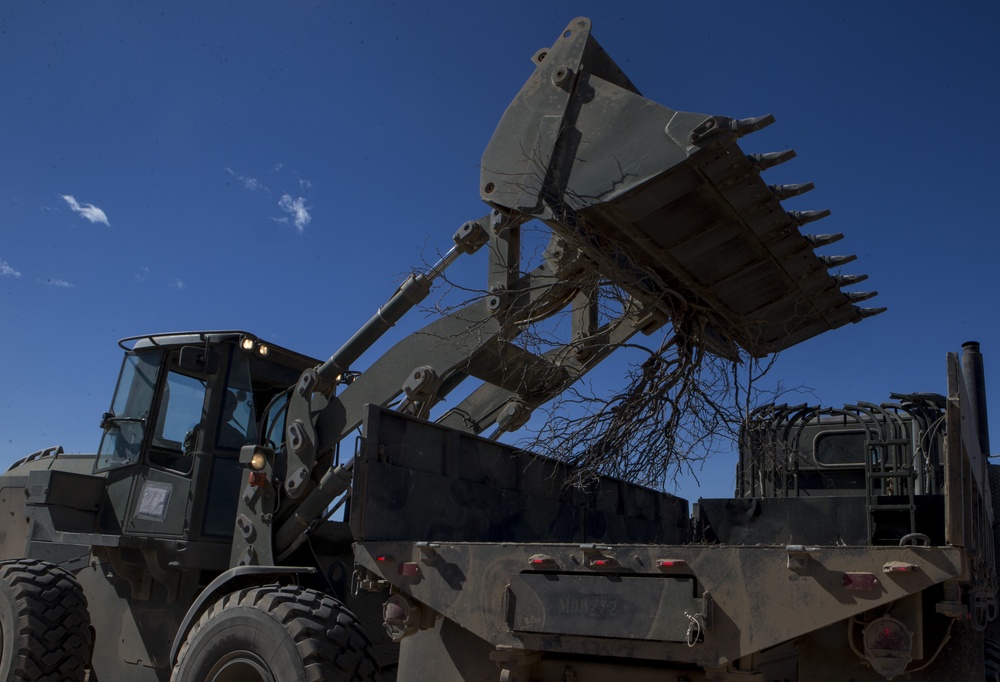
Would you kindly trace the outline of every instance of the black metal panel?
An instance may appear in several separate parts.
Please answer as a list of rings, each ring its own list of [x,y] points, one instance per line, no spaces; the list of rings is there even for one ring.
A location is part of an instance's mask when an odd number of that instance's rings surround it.
[[[711,542],[742,545],[775,545],[798,544],[835,546],[839,545],[866,546],[871,544],[867,537],[866,501],[863,496],[831,496],[827,497],[711,499],[701,499],[698,503],[698,518],[703,540]],[[916,507],[917,531],[928,535],[935,546],[944,544],[943,495],[924,495],[915,497]],[[875,519],[875,540],[877,544],[895,544],[909,532],[909,512],[877,511]],[[879,496],[875,500],[882,505],[905,501],[903,497]]]
[[[374,541],[404,540],[471,541],[653,543],[676,544],[686,541],[688,506],[683,498],[603,477],[586,491],[569,486],[571,469],[564,464],[496,442],[480,438],[370,405],[360,452],[355,461],[355,498],[366,502],[353,508],[351,520],[356,539]]]

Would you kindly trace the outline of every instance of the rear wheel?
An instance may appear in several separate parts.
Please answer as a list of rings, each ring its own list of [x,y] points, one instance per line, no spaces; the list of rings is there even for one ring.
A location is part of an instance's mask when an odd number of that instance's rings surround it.
[[[181,648],[171,679],[175,681],[224,682],[362,682],[378,680],[377,666],[369,651],[371,643],[353,614],[339,602],[323,593],[301,587],[272,585],[238,591],[225,596],[210,607],[195,624]]]
[[[86,600],[79,584],[71,573],[53,564],[31,559],[0,562],[0,682],[82,682],[90,657],[92,638]]]

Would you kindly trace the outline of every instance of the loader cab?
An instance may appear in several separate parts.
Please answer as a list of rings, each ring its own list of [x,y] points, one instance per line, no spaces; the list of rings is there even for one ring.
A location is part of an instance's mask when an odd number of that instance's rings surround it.
[[[210,332],[193,334],[150,335],[121,341],[126,352],[111,408],[102,418],[103,435],[94,471],[107,477],[108,498],[100,520],[106,532],[224,543],[231,540],[243,471],[238,459],[242,445],[258,442],[266,410],[272,401],[296,381],[303,370],[319,363],[315,360],[267,343],[245,332]]]

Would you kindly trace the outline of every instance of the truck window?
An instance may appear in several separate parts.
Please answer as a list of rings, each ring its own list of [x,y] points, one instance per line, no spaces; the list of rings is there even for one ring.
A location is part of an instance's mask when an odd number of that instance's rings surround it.
[[[276,396],[268,406],[265,414],[262,419],[264,430],[263,444],[276,448],[283,442],[284,438],[285,419],[287,414],[288,392],[282,392]]]
[[[814,441],[814,454],[816,462],[821,465],[863,465],[865,461],[868,437],[866,431],[827,431],[817,435]]]
[[[161,357],[160,353],[146,353],[142,354],[128,353],[125,357],[111,408],[95,465],[95,472],[134,464],[139,459],[146,425],[155,392],[156,379]]]
[[[171,367],[166,376],[150,450],[150,460],[154,464],[182,472],[190,472],[192,452],[197,448],[203,415],[206,389],[206,381],[200,378],[181,373],[177,368],[177,351],[171,353]]]
[[[257,432],[253,388],[251,381],[249,362],[242,353],[233,353],[230,367],[226,391],[222,399],[222,404],[216,429],[216,447],[225,450],[237,450],[244,445],[256,442]]]

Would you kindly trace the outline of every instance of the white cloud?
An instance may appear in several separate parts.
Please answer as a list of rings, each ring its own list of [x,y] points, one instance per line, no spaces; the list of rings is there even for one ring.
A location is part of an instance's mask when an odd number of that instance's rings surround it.
[[[168,285],[179,290],[183,290],[187,287],[181,279],[176,279]]]
[[[75,285],[67,281],[59,279],[50,279],[44,280],[39,280],[51,286],[59,287],[64,288],[74,288]]]
[[[248,191],[262,191],[268,193],[271,191],[256,178],[236,174],[231,168],[227,167],[225,170],[235,177]]]
[[[299,233],[304,232],[305,227],[310,223],[311,217],[305,205],[305,200],[302,196],[294,199],[288,194],[284,194],[278,202],[279,207],[290,214]]]
[[[7,276],[17,278],[21,277],[21,273],[13,268],[9,264],[2,260],[0,260],[0,276]]]
[[[149,267],[142,267],[135,275],[136,281],[142,282],[146,280],[149,274]]]
[[[313,186],[311,182],[307,179],[299,178],[300,189],[311,189]]]
[[[61,195],[61,197],[69,205],[72,210],[93,223],[99,223],[110,226],[107,216],[103,210],[91,204],[80,205],[72,195]]]

